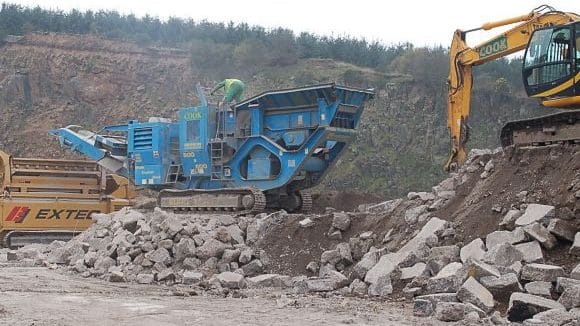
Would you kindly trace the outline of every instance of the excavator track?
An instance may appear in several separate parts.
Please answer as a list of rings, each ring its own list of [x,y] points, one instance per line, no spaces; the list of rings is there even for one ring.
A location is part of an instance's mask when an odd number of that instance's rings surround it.
[[[313,203],[311,193],[303,190],[299,192],[299,193],[301,200],[301,206],[299,211],[302,213],[307,214],[311,212],[312,211]]]
[[[580,143],[580,110],[573,110],[539,117],[535,118],[508,122],[502,129],[500,137],[502,147],[507,147],[513,145],[520,147],[529,146],[545,146],[554,144],[571,143]]]
[[[238,215],[255,214],[262,212],[266,207],[266,197],[263,192],[255,188],[239,188],[235,189],[221,189],[203,190],[199,189],[181,190],[165,189],[160,192],[158,198],[158,206],[163,209],[172,210],[175,212],[203,212],[208,213],[231,212]]]

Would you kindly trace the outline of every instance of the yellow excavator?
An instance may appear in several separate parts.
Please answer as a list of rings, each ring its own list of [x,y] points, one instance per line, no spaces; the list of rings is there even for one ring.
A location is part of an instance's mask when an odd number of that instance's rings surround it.
[[[545,107],[572,109],[580,108],[580,16],[574,13],[558,11],[546,4],[536,8],[528,14],[485,24],[475,29],[455,31],[450,49],[450,70],[448,82],[448,126],[451,136],[451,154],[445,166],[446,171],[452,170],[465,161],[466,157],[465,145],[469,137],[469,128],[468,123],[472,82],[472,67],[485,63],[525,49],[522,72],[525,89],[529,97],[538,98]],[[580,141],[580,124],[575,123],[580,120],[580,111],[572,110],[531,119],[508,122],[502,129],[500,138],[502,146],[525,146]],[[466,42],[466,34],[478,30],[488,30],[512,24],[518,24],[501,34],[475,47],[469,47]]]

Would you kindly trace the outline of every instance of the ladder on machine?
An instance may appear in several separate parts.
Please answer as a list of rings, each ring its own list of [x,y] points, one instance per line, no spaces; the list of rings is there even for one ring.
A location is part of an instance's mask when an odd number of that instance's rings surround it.
[[[223,103],[218,102],[217,109],[217,113],[216,134],[214,139],[210,143],[211,174],[211,180],[220,180],[231,179],[230,167],[224,165],[224,152],[226,144],[225,138],[227,137],[228,133],[226,119],[225,119],[227,112],[227,105]]]

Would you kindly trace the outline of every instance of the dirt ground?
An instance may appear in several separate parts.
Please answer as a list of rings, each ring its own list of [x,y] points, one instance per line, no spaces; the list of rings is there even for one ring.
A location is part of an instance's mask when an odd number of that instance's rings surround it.
[[[272,290],[245,290],[246,298],[239,298],[198,295],[182,296],[177,293],[184,293],[183,288],[117,283],[111,283],[95,279],[86,279],[57,270],[40,267],[21,267],[4,264],[0,267],[0,325],[33,325],[37,326],[86,325],[244,325],[438,325],[442,323],[412,316],[412,307],[408,304],[339,297],[297,296]]]

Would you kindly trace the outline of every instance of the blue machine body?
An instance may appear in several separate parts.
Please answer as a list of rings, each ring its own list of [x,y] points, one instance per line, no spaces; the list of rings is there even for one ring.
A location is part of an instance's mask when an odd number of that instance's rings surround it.
[[[153,118],[146,122],[130,121],[126,124],[106,127],[95,133],[73,126],[52,130],[52,134],[57,135],[62,145],[87,156],[113,172],[126,176],[139,186],[184,189],[208,189],[254,187],[266,192],[271,191],[289,192],[309,188],[319,183],[347,146],[355,137],[365,102],[374,96],[372,91],[339,86],[333,83],[285,90],[269,91],[248,99],[234,106],[219,109],[209,105],[202,93],[198,90],[201,101],[200,106],[181,108],[176,122],[159,118]]]

